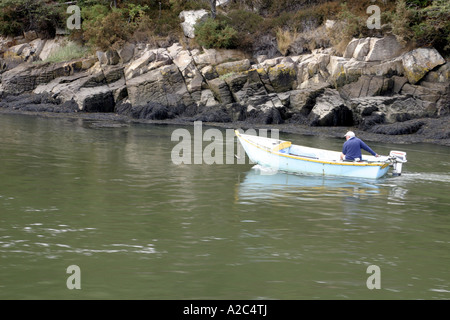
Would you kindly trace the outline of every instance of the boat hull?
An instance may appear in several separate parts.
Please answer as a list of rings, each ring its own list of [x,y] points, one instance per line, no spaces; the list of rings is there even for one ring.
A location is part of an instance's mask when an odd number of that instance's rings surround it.
[[[249,158],[254,163],[277,170],[295,173],[302,173],[318,175],[325,175],[374,179],[378,179],[386,175],[389,169],[389,164],[380,162],[378,163],[368,163],[346,162],[335,160],[329,160],[309,159],[304,157],[287,154],[267,148],[238,133],[236,133],[241,144]]]

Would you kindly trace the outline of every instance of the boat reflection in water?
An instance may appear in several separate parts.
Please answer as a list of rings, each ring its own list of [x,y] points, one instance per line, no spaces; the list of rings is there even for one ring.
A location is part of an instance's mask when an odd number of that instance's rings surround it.
[[[238,202],[274,200],[278,198],[285,198],[289,197],[304,198],[310,200],[312,197],[317,199],[320,198],[324,200],[333,201],[333,196],[340,196],[348,199],[348,197],[355,199],[371,199],[374,195],[378,195],[388,192],[372,179],[362,179],[352,178],[305,175],[300,175],[273,170],[256,164],[245,176],[243,180],[239,183],[238,190],[236,197]]]

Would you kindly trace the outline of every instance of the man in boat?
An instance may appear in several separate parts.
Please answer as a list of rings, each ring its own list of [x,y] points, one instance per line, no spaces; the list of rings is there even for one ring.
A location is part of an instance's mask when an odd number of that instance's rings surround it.
[[[340,157],[341,160],[360,161],[362,157],[361,148],[370,153],[376,157],[380,156],[375,152],[365,143],[360,139],[355,136],[354,132],[348,131],[345,135],[346,141],[343,146],[343,150]]]

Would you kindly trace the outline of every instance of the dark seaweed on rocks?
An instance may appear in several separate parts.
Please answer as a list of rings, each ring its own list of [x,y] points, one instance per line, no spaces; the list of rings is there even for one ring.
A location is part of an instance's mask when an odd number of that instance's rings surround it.
[[[72,100],[62,103],[59,99],[55,98],[50,95],[46,93],[40,94],[32,94],[26,93],[18,96],[12,95],[8,96],[0,100],[0,108],[18,111],[29,112],[44,112],[67,113],[72,113],[78,111],[78,107],[76,103]]]
[[[399,122],[391,124],[381,125],[376,125],[369,129],[368,132],[390,135],[398,135],[413,134],[418,132],[426,122],[423,120],[409,120],[411,121]]]

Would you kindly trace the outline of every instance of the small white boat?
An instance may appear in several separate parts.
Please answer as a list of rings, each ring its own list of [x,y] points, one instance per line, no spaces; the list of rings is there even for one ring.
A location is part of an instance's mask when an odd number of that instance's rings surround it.
[[[344,161],[340,160],[340,152],[314,148],[304,146],[294,145],[289,141],[280,140],[238,133],[240,132],[235,129],[235,133],[245,151],[251,161],[259,165],[282,171],[297,173],[301,173],[321,175],[340,176],[360,178],[377,179],[386,175],[391,167],[393,168],[393,175],[397,176],[401,174],[402,164],[406,162],[406,153],[399,151],[391,151],[389,156],[382,156],[376,157],[363,155],[361,161]]]

